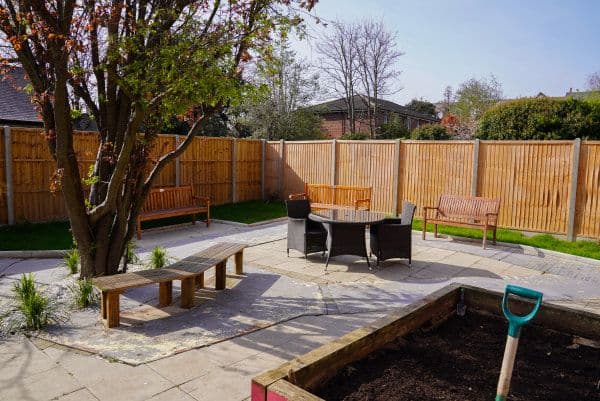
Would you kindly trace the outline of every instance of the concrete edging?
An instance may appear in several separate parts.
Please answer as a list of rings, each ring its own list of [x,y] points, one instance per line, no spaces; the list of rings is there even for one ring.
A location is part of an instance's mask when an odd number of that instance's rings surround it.
[[[0,251],[0,259],[62,259],[68,251],[66,250],[16,250],[12,251]]]
[[[215,222],[234,226],[243,227],[257,227],[266,225],[274,223],[286,221],[288,217],[281,217],[275,219],[267,220],[259,222],[253,223],[247,224],[249,223],[243,223],[232,221],[217,219],[211,219],[211,222]]]

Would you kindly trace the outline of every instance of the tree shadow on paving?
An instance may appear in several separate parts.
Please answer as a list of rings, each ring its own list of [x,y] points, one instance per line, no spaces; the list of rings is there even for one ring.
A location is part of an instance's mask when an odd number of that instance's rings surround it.
[[[208,228],[201,224],[187,227],[178,226],[158,231],[146,233],[148,238],[139,243],[138,253],[144,253],[148,252],[156,245],[161,245],[169,248],[182,247],[189,247],[190,254],[201,249],[208,247],[210,244],[218,242],[248,242],[249,244],[265,242],[260,235],[252,235],[251,233],[273,229],[283,223],[281,222],[274,222],[256,226],[238,226],[215,223]],[[239,237],[248,237],[243,240]],[[218,229],[213,230],[213,227],[218,227]],[[194,249],[195,244],[198,248]]]

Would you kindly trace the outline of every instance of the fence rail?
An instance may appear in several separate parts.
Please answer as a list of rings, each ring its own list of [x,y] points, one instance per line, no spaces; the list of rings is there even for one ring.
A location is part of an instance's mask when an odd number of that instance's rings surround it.
[[[422,215],[422,207],[435,204],[441,193],[501,198],[499,226],[521,230],[563,234],[571,238],[578,236],[600,238],[600,141],[348,141],[344,140],[287,142],[198,137],[183,154],[164,169],[156,181],[156,186],[191,184],[197,194],[211,197],[215,204],[274,197],[286,198],[290,193],[303,192],[304,182],[373,187],[372,209],[392,214],[397,213],[404,199],[418,205],[418,216]],[[61,194],[52,194],[49,189],[55,165],[49,154],[40,129],[4,128],[0,142],[0,224],[28,221],[32,222],[65,219],[66,212]],[[82,175],[86,174],[90,164],[94,161],[98,143],[94,133],[76,133],[74,143]],[[177,145],[179,138],[171,135],[160,135],[151,154],[154,160]]]

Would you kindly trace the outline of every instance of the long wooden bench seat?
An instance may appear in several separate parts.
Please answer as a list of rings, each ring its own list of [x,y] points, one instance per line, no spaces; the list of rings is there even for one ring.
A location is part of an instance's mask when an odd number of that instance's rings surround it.
[[[300,199],[309,199],[311,205],[311,209],[319,210],[328,209],[343,209],[366,210],[370,210],[371,206],[371,201],[372,187],[363,187],[321,184],[313,184],[305,183],[305,193],[290,194],[289,200]]]
[[[194,196],[192,185],[186,185],[177,187],[164,187],[151,189],[145,202],[141,212],[137,220],[137,238],[141,240],[141,222],[146,221],[185,215],[192,215],[192,224],[195,224],[196,215],[200,213],[206,213],[206,226],[210,226],[210,199],[207,197],[202,197]]]
[[[246,245],[237,243],[218,243],[204,250],[183,259],[165,268],[139,271],[96,278],[92,282],[101,292],[101,313],[104,324],[109,328],[119,326],[120,296],[126,289],[151,285],[159,283],[159,306],[169,306],[172,301],[172,281],[181,280],[181,308],[192,308],[194,301],[194,295],[195,287],[204,288],[204,273],[209,269],[215,266],[215,290],[223,290],[226,286],[226,263],[228,258],[235,255],[235,264],[236,274],[243,274],[243,251]]]
[[[453,226],[480,228],[483,230],[483,247],[485,250],[487,239],[487,234],[488,230],[493,230],[493,242],[496,243],[497,222],[500,204],[500,199],[494,199],[479,197],[467,197],[454,195],[442,194],[439,199],[436,207],[424,207],[424,216],[422,238],[425,239],[427,222],[434,224],[434,237],[437,237],[437,228],[438,224]],[[432,215],[427,214],[430,210],[436,212]]]

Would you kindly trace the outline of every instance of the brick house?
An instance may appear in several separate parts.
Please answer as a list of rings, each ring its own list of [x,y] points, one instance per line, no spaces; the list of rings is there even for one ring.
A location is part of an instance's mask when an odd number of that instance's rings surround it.
[[[344,98],[338,99],[316,105],[311,107],[323,118],[322,129],[322,134],[328,138],[338,138],[350,132],[347,106]],[[422,125],[426,124],[439,123],[439,119],[435,117],[416,112],[396,103],[390,101],[378,99],[378,115],[375,121],[375,126],[378,127],[394,118],[398,118],[404,122],[410,131]],[[363,133],[369,133],[368,111],[367,104],[371,107],[373,106],[372,101],[368,102],[366,96],[354,95],[354,101],[356,128],[356,132]]]

